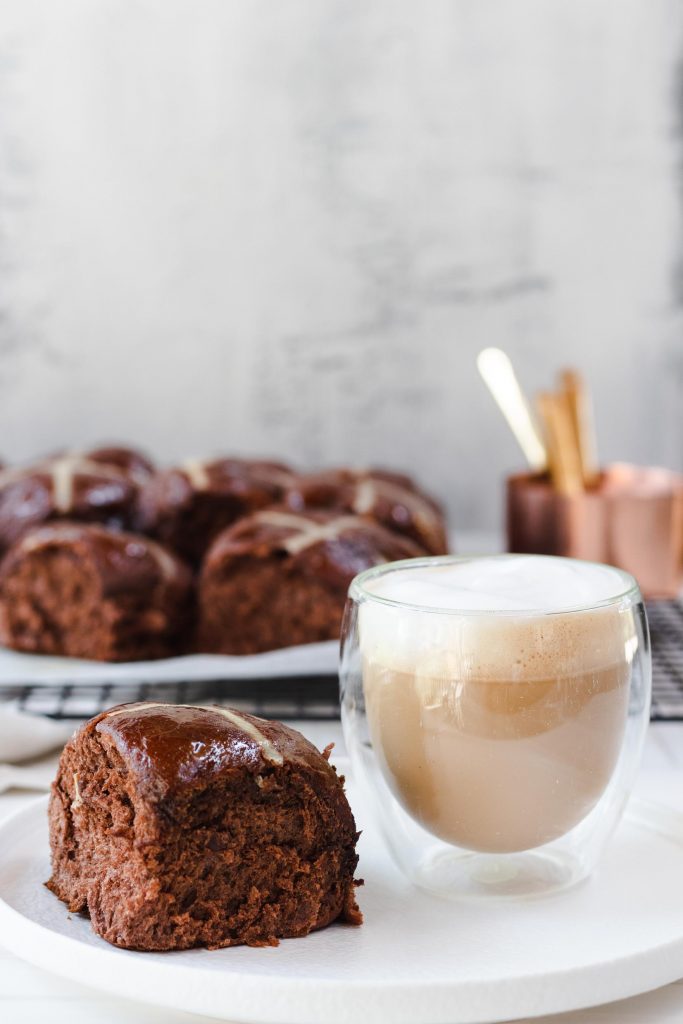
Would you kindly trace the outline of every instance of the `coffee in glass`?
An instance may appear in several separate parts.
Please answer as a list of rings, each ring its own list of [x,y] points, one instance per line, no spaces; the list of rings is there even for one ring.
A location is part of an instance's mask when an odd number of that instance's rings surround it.
[[[342,705],[347,743],[354,762],[375,798],[386,836],[401,866],[420,884],[444,892],[523,894],[567,886],[589,871],[621,811],[647,719],[649,674],[644,614],[634,580],[613,567],[540,556],[503,556],[477,559],[424,559],[384,566],[361,575],[352,584],[345,623],[342,663]]]

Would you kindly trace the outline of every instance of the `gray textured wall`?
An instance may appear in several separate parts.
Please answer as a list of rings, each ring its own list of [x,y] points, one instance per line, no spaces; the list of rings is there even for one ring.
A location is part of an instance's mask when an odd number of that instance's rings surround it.
[[[558,366],[575,362],[592,380],[603,456],[683,464],[681,297],[680,143],[676,109],[683,12],[678,0],[291,0],[279,3],[262,0],[15,0],[0,7],[0,452],[17,459],[60,444],[110,437],[135,438],[165,458],[212,449],[271,453],[303,462],[383,462],[411,468],[449,503],[455,524],[482,527],[498,522],[501,475],[519,464],[516,448],[475,374],[475,353],[488,343],[507,347],[529,389],[549,383]]]

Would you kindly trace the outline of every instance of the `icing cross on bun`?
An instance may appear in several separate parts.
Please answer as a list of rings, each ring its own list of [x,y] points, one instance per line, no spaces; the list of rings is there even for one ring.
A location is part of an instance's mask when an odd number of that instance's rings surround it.
[[[112,464],[101,462],[80,454],[67,454],[41,460],[30,465],[6,468],[0,472],[0,549],[8,547],[30,528],[48,521],[65,517],[86,521],[95,521],[118,527],[133,526],[135,521],[138,487],[127,471]]]
[[[205,652],[246,654],[338,638],[348,587],[355,574],[383,562],[425,555],[425,551],[410,539],[386,529],[370,519],[322,510],[310,510],[304,515],[282,506],[255,512],[221,533],[206,554],[198,582],[198,648]]]
[[[23,536],[14,548],[19,553],[25,553],[51,547],[57,543],[79,542],[84,537],[84,530],[81,524],[64,521],[44,528],[38,528]],[[179,562],[176,556],[151,539],[140,535],[125,534],[119,535],[125,545],[126,555],[150,555],[156,563],[163,577],[167,579],[173,578],[177,574]],[[94,536],[95,532],[91,530],[88,535]]]
[[[381,470],[334,469],[300,476],[288,490],[286,501],[291,508],[301,511],[312,508],[333,508],[372,518],[386,527],[412,538],[431,554],[447,553],[448,547],[444,517],[440,506],[429,496],[419,489],[408,477]]]
[[[76,477],[82,475],[98,476],[107,479],[126,479],[128,475],[125,471],[109,464],[96,461],[82,454],[71,453],[42,460],[29,466],[9,468],[0,472],[0,488],[15,481],[38,474],[44,474],[52,479],[52,494],[55,507],[60,514],[66,515],[74,510],[75,496],[74,482]]]
[[[230,458],[209,459],[189,459],[175,467],[158,473],[142,488],[140,524],[143,529],[169,546],[192,564],[198,564],[213,539],[224,529],[242,516],[280,501],[295,475],[288,467],[276,462]]]
[[[269,763],[281,766],[284,762],[283,755],[264,734],[257,727],[255,723],[259,721],[266,721],[253,716],[247,717],[243,714],[223,707],[215,706],[211,708],[214,713],[222,715],[257,743],[264,759]],[[134,706],[146,711],[156,708],[169,708],[168,702],[140,702]],[[131,705],[123,706],[106,712],[104,718],[110,718],[119,715],[130,713]],[[176,707],[193,708],[195,705],[172,705]]]
[[[119,445],[106,445],[87,450],[81,453],[88,459],[99,463],[106,464],[122,469],[137,483],[141,485],[151,476],[155,469],[154,465],[147,455],[136,449]]]
[[[298,938],[339,920],[357,926],[363,921],[355,899],[358,831],[340,778],[329,762],[329,747],[322,754],[299,733],[285,725],[223,707],[200,707],[149,702],[119,706],[86,722],[64,748],[51,794],[49,816],[52,874],[47,887],[74,912],[88,912],[94,932],[116,946],[140,951],[275,945],[280,938]]]
[[[164,657],[179,653],[189,642],[192,619],[192,580],[190,570],[172,553],[146,537],[91,524],[62,521],[37,528],[17,541],[0,563],[0,643],[18,650],[107,661],[135,661]]]
[[[325,541],[338,539],[342,532],[359,528],[359,521],[357,516],[339,516],[324,522],[276,510],[266,510],[255,514],[254,518],[256,522],[269,525],[292,533],[281,540],[282,548],[290,554],[297,554],[312,545]]]
[[[212,460],[192,458],[181,462],[179,469],[186,474],[197,491],[210,490],[217,476],[219,481],[221,477],[246,476],[253,481],[261,483],[268,487],[286,487],[291,483],[293,475],[291,471],[277,463],[228,459]]]

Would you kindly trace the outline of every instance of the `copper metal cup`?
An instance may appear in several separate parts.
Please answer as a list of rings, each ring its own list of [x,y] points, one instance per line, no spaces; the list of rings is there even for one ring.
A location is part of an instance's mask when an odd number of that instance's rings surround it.
[[[507,480],[507,535],[509,551],[559,555],[607,563],[620,567],[635,576],[644,595],[649,598],[673,598],[679,594],[683,580],[683,476],[662,468],[615,464],[604,468],[597,487],[576,495],[563,495],[554,490],[546,475],[516,474]]]

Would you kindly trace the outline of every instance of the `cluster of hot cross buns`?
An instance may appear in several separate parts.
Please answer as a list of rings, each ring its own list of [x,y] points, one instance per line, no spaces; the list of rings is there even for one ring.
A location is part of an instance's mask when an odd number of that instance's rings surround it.
[[[388,560],[446,553],[447,545],[443,514],[437,503],[403,475],[380,470],[338,469],[302,474],[279,462],[237,458],[189,459],[174,467],[157,470],[146,456],[130,448],[112,446],[61,454],[0,472],[0,641],[16,649],[112,660],[157,657],[190,650],[245,653],[337,637],[347,587],[356,572]],[[76,597],[93,594],[92,618],[75,612]]]

